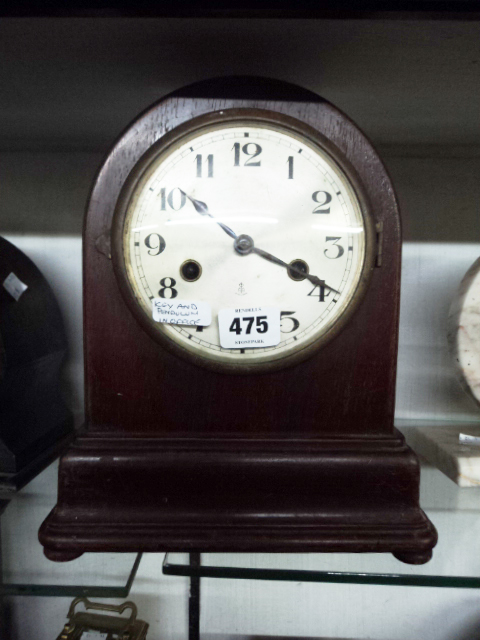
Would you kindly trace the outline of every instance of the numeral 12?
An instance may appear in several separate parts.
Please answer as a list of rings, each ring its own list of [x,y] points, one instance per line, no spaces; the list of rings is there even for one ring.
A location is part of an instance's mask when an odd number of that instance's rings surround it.
[[[245,144],[241,147],[240,143],[236,142],[233,146],[234,154],[234,167],[240,166],[240,150],[249,157],[244,163],[244,166],[256,167],[262,165],[260,160],[253,162],[253,159],[260,155],[262,151],[262,147],[254,142]]]

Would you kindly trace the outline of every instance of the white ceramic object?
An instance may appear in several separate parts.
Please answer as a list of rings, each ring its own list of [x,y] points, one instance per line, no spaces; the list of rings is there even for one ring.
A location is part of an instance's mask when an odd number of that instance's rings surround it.
[[[473,264],[468,270],[462,280],[456,295],[451,305],[448,320],[448,340],[457,372],[464,388],[480,405],[480,257]]]
[[[461,423],[454,425],[444,425],[425,426],[409,429],[408,442],[417,453],[425,458],[434,466],[444,473],[461,487],[480,487],[480,444],[464,444],[459,440],[460,433],[480,439],[480,424]]]

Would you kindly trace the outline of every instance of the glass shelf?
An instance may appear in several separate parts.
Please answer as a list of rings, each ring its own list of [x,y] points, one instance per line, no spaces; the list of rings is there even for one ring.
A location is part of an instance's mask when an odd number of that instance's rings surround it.
[[[88,586],[79,584],[43,584],[0,583],[0,596],[10,596],[14,595],[31,596],[56,597],[79,597],[79,596],[91,598],[126,598],[129,594],[139,566],[143,554],[138,552],[125,584],[123,585],[98,585],[92,584]],[[116,563],[113,557],[110,569],[114,576],[119,569],[123,569],[121,561]],[[133,554],[125,554],[130,557]],[[110,554],[113,555],[122,555],[120,554]]]
[[[46,469],[21,490],[8,496],[9,500],[0,519],[1,532],[0,563],[0,595],[49,596],[78,597],[123,598],[128,596],[142,557],[142,553],[86,553],[74,561],[63,563],[52,562],[44,556],[43,549],[38,540],[38,529],[55,502],[54,492],[56,487],[58,471],[58,461]]]

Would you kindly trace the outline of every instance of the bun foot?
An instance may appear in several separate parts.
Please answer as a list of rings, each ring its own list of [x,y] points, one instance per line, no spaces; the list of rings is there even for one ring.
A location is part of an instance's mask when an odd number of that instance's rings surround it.
[[[429,561],[432,557],[432,550],[423,551],[399,552],[393,553],[394,557],[400,561],[408,564],[419,565],[424,564]]]
[[[44,547],[44,555],[50,560],[57,562],[67,562],[75,559],[83,555],[83,552],[65,551],[51,550]]]

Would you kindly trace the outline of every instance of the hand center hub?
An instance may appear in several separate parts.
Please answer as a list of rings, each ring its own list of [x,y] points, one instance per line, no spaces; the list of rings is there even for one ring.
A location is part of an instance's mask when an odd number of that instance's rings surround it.
[[[252,238],[246,234],[242,234],[235,238],[234,245],[234,249],[241,255],[247,255],[253,250],[254,246],[254,242]]]

